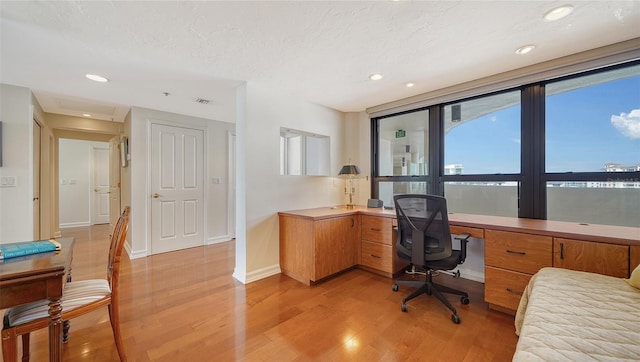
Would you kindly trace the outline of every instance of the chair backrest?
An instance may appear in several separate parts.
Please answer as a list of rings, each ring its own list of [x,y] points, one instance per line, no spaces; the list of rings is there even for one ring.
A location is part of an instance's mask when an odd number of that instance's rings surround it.
[[[421,265],[426,261],[440,260],[452,256],[452,243],[447,214],[446,201],[444,197],[433,195],[410,195],[394,195],[394,201],[398,223],[398,243],[405,248],[412,250],[412,263]]]
[[[110,244],[107,274],[107,278],[112,291],[112,294],[117,288],[117,283],[119,274],[120,260],[128,229],[130,208],[128,205],[123,211],[118,220],[114,228]]]

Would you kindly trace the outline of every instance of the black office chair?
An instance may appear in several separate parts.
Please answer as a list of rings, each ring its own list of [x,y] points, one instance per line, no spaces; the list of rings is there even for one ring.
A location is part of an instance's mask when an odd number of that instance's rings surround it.
[[[457,324],[461,321],[455,308],[442,294],[442,292],[455,294],[461,296],[461,303],[465,305],[469,303],[468,293],[433,283],[432,277],[440,271],[451,271],[464,262],[466,255],[466,246],[469,236],[468,234],[462,234],[455,237],[460,243],[460,250],[454,250],[449,227],[445,198],[433,195],[396,195],[394,200],[398,223],[398,227],[396,247],[398,256],[411,262],[406,271],[410,274],[425,274],[425,281],[417,281],[395,280],[393,286],[393,291],[398,291],[398,285],[417,287],[415,291],[402,300],[401,311],[407,312],[407,302],[416,297],[423,294],[433,295],[452,311],[451,320]]]

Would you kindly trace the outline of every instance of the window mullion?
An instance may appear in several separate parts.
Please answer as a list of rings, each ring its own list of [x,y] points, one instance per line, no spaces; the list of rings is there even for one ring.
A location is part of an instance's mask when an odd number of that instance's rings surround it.
[[[544,178],[545,170],[545,121],[544,86],[537,84],[523,88],[521,95],[521,172],[522,180],[520,185],[519,206],[519,217],[527,218],[546,219],[546,183]]]

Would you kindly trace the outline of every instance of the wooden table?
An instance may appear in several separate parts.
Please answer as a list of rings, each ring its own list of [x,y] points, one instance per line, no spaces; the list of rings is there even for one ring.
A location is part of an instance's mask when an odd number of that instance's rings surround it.
[[[49,361],[62,361],[62,310],[61,299],[66,278],[70,270],[75,239],[69,237],[57,239],[62,245],[61,251],[43,253],[8,259],[0,261],[0,310],[18,305],[45,299],[49,299],[49,314],[50,318],[49,329]]]

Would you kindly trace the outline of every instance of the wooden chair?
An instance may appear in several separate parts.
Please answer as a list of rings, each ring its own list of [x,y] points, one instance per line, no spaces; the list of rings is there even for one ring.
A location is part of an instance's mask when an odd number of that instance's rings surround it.
[[[107,279],[98,279],[73,281],[66,284],[62,300],[62,320],[66,322],[74,318],[108,305],[110,320],[119,357],[121,361],[127,361],[122,344],[119,327],[118,290],[118,282],[121,256],[128,228],[130,207],[126,207],[118,220],[111,237],[107,273]],[[5,362],[16,361],[17,357],[17,337],[22,336],[23,353],[22,362],[29,361],[30,356],[29,349],[30,332],[47,327],[49,323],[48,308],[48,299],[8,309],[5,314],[2,332],[2,351]]]

